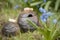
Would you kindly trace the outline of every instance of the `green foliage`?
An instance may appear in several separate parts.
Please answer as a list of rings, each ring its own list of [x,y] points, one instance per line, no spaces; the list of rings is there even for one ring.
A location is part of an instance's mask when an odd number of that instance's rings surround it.
[[[60,0],[47,0],[45,3],[44,0],[29,0],[26,2],[23,1],[25,0],[0,0],[0,3],[1,7],[0,8],[7,8],[11,8],[18,4],[19,5],[23,8],[24,7],[28,7],[40,5],[41,8],[41,6],[44,7],[47,11],[49,9],[53,10],[58,11],[60,7],[59,3],[60,5]],[[39,8],[37,7],[36,7],[34,8]],[[2,7],[2,6],[3,6],[4,7]],[[51,8],[52,8],[53,9],[51,9]]]
[[[49,7],[51,3],[51,1],[48,1],[45,6],[45,8],[48,12]]]
[[[30,6],[35,6],[42,3],[42,1],[38,1],[40,2],[31,3]]]
[[[57,23],[55,24],[50,28],[51,27],[47,25],[49,24],[46,24],[42,22],[42,23],[44,27],[42,28],[38,26],[28,19],[29,24],[33,26],[34,27],[36,27],[38,31],[42,34],[43,38],[41,39],[46,40],[54,40],[58,37],[59,33],[58,35],[59,32],[58,32],[60,28],[60,27],[57,26]]]
[[[58,4],[60,4],[60,0],[57,0],[55,3],[55,10],[57,11],[60,5]]]

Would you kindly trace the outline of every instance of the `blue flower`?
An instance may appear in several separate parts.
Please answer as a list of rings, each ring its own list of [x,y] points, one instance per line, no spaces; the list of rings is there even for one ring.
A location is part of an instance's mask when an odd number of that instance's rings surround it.
[[[19,5],[17,5],[13,8],[15,9],[19,8]]]
[[[54,18],[53,23],[57,23],[57,19],[55,19]]]
[[[47,20],[47,18],[45,18],[42,16],[40,16],[40,18],[42,22],[46,22]]]
[[[48,18],[50,16],[47,14],[43,14],[41,15],[45,18]]]
[[[42,14],[43,13],[40,17],[40,19],[44,22],[46,22],[49,16],[52,16],[52,13],[51,12],[47,12],[46,10],[41,7],[40,6],[39,10]]]
[[[42,13],[46,13],[47,11],[41,7],[40,6],[39,11]]]
[[[50,16],[54,15],[50,12],[45,13],[49,16]]]
[[[46,22],[48,18],[48,17],[52,15],[51,12],[46,12],[48,13],[43,13],[40,17],[40,19],[44,22]]]
[[[42,0],[45,2],[46,2],[46,0]]]
[[[42,14],[42,16],[40,16],[40,19],[44,22],[46,22],[48,17],[50,17],[46,14]]]

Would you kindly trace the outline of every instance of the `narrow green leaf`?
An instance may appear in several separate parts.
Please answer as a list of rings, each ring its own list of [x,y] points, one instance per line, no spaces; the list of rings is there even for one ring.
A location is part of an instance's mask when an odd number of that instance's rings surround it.
[[[56,29],[51,36],[51,39],[53,39],[57,33],[58,29]]]
[[[32,25],[34,27],[36,27],[39,32],[45,36],[46,36],[46,34],[45,30],[41,28],[31,21],[32,20],[27,19],[27,20],[31,26]]]
[[[31,3],[30,6],[35,6],[42,3],[42,1],[38,1],[40,2]]]
[[[51,1],[48,1],[45,6],[45,8],[48,12],[49,5],[51,4]]]
[[[60,0],[57,0],[55,4],[55,11],[57,11],[59,6]]]
[[[47,3],[42,3],[41,6],[42,7]]]

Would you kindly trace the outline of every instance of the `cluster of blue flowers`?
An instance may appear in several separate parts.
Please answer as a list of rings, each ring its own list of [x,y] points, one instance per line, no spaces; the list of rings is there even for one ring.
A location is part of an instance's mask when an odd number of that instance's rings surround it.
[[[40,17],[40,18],[42,22],[46,22],[48,18],[49,17],[53,15],[51,12],[47,12],[44,8],[40,7],[39,10],[42,14]],[[53,21],[52,19],[53,23],[57,23],[57,19],[53,19]]]
[[[43,13],[40,17],[40,19],[44,22],[46,22],[48,17],[52,15],[52,13],[51,12],[47,12],[46,10],[41,7],[40,9],[39,7],[39,11],[42,13]]]

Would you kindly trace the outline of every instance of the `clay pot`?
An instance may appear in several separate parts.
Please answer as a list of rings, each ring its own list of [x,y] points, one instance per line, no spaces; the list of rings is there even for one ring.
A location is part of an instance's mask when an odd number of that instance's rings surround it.
[[[15,36],[18,34],[19,34],[20,29],[17,23],[9,22],[5,24],[4,25],[1,31],[3,37],[4,36],[8,37]]]
[[[21,32],[27,32],[29,29],[30,32],[34,32],[32,31],[36,30],[36,28],[29,24],[27,20],[28,19],[32,21],[33,22],[38,25],[38,20],[37,15],[34,15],[36,14],[32,11],[27,12],[29,11],[23,11],[19,14],[17,22],[18,23],[21,30]]]

